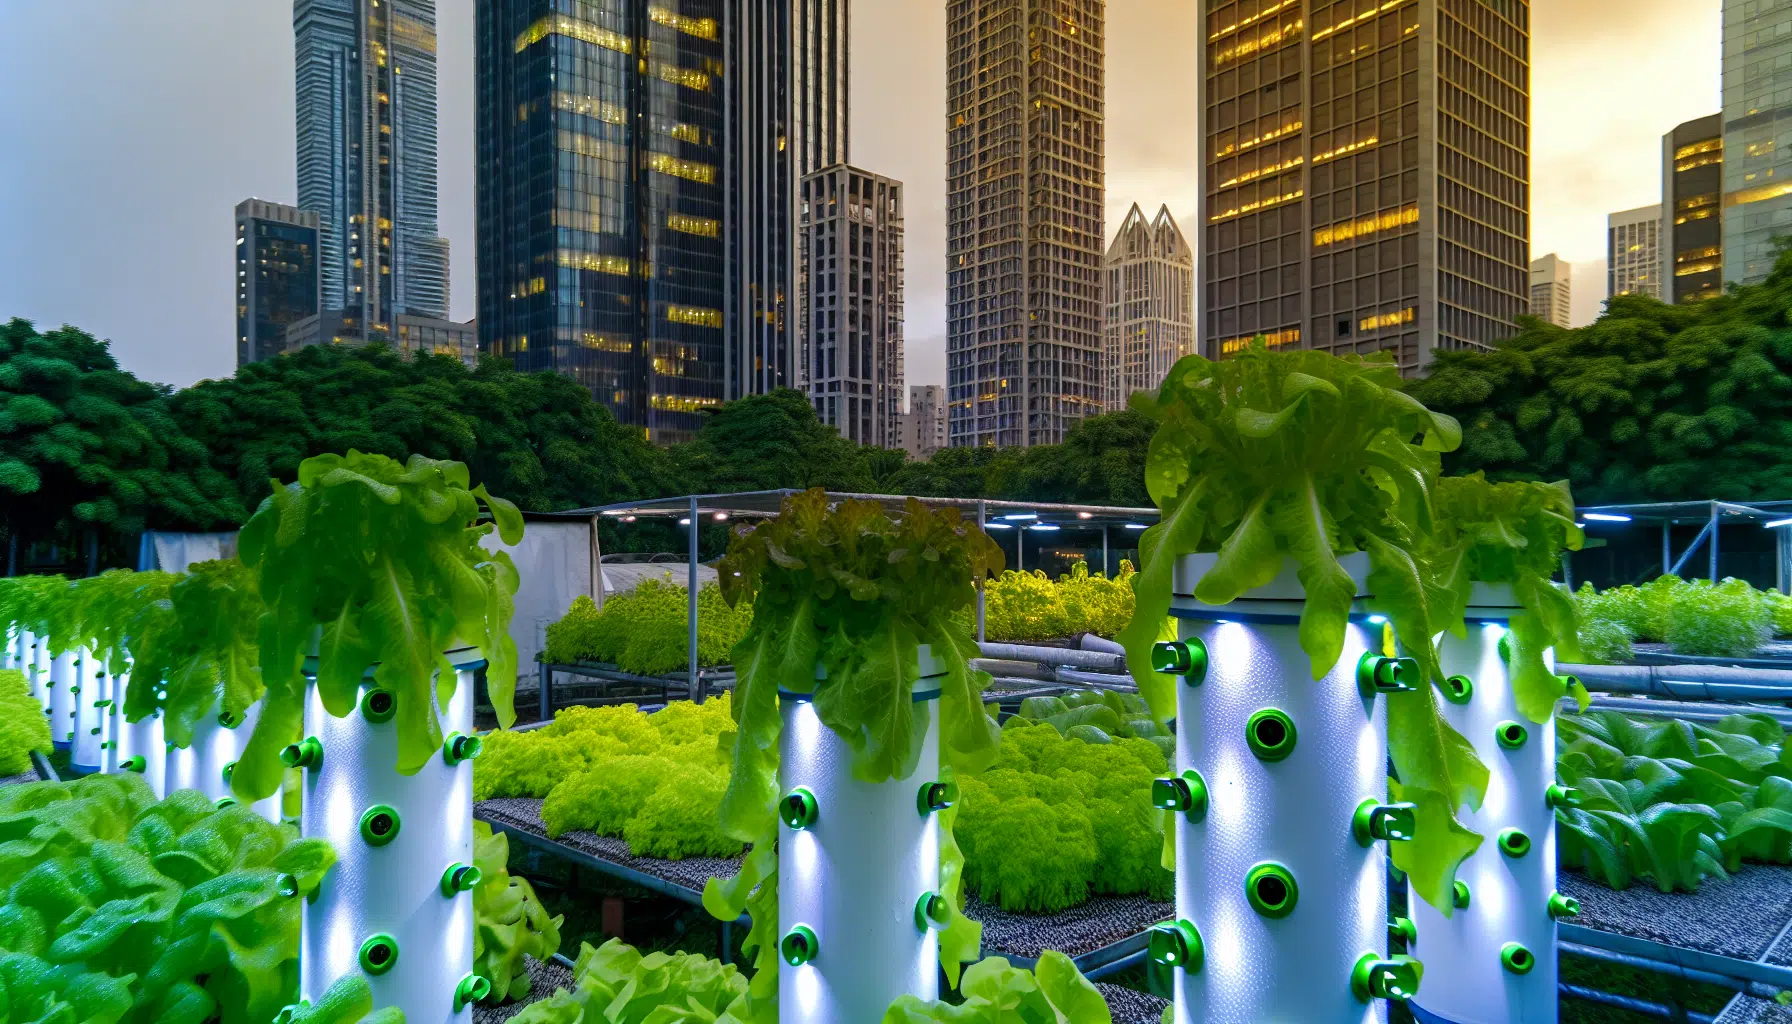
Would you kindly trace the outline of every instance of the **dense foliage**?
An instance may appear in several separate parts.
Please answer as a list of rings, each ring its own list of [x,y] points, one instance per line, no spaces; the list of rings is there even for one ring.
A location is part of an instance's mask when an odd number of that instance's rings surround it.
[[[989,957],[965,971],[961,990],[963,1003],[927,1002],[912,996],[901,996],[886,1013],[881,1024],[1111,1024],[1112,1017],[1104,998],[1063,953],[1048,949],[1042,953],[1035,972],[1017,968],[1001,957]]]
[[[41,701],[34,696],[24,673],[13,670],[0,671],[0,778],[25,774],[33,770],[30,753],[49,754],[52,748],[49,726]]]
[[[1666,892],[1696,890],[1706,877],[1723,878],[1747,861],[1792,864],[1792,746],[1785,743],[1785,731],[1769,716],[1733,715],[1711,724],[1629,717],[1612,711],[1562,717],[1558,721],[1558,777],[1581,792],[1578,806],[1558,809],[1560,862],[1619,890],[1641,879]]]
[[[1464,426],[1463,446],[1448,461],[1454,472],[1486,471],[1494,480],[1567,478],[1581,500],[1598,503],[1705,499],[1712,496],[1735,500],[1779,498],[1792,490],[1792,284],[1792,258],[1784,254],[1766,280],[1697,304],[1671,305],[1638,295],[1616,296],[1593,324],[1568,331],[1536,320],[1523,320],[1520,334],[1490,352],[1438,352],[1429,377],[1411,383],[1411,393],[1430,407],[1457,417]]]
[[[1678,654],[1729,657],[1747,657],[1776,634],[1792,634],[1792,600],[1775,591],[1757,591],[1743,579],[1727,578],[1715,585],[1705,580],[1689,581],[1668,574],[1639,586],[1625,585],[1596,592],[1589,582],[1572,595],[1580,618],[1580,636],[1583,652],[1601,662],[1627,661],[1636,641],[1665,642]]]
[[[265,1022],[297,998],[300,906],[336,858],[321,839],[295,839],[291,830],[271,824],[241,804],[220,811],[196,791],[181,791],[159,802],[139,776],[95,775],[71,783],[37,783],[0,788],[0,816],[8,842],[0,845],[0,1007],[19,1021],[110,1021],[128,1024],[201,1024],[206,1021]]]
[[[552,664],[611,663],[622,671],[642,675],[656,675],[688,669],[689,591],[666,574],[660,579],[644,579],[632,590],[607,597],[601,611],[587,595],[576,599],[565,616],[547,627],[544,659]],[[730,606],[715,583],[705,583],[698,588],[698,663],[705,667],[727,663],[752,621],[752,605],[745,600]]]
[[[514,1020],[519,1024],[701,1024],[769,1024],[777,1019],[751,1016],[747,1004],[747,982],[735,966],[694,954],[656,952],[644,955],[616,938],[597,948],[584,943],[573,969],[574,989],[559,988],[552,996],[527,1006]]]
[[[1075,562],[1070,571],[1054,580],[1041,571],[1005,571],[985,584],[985,638],[994,642],[1019,642],[1067,637],[1086,632],[1113,638],[1132,618],[1134,603],[1132,581],[1135,574],[1131,562],[1122,560],[1119,573],[1111,579],[1100,573],[1091,574],[1085,561]]]
[[[550,916],[537,898],[528,880],[508,873],[509,846],[506,834],[494,834],[486,822],[475,820],[474,827],[475,865],[482,875],[472,894],[475,910],[474,973],[491,983],[490,1002],[527,998],[532,987],[524,956],[547,962],[560,949],[562,917]]]
[[[1167,761],[1174,755],[1175,737],[1169,729],[1152,718],[1147,704],[1138,695],[1108,690],[1073,690],[1061,696],[1037,696],[1024,698],[1015,718],[1023,721],[1042,722],[1051,726],[1063,736],[1103,745],[1117,739],[1143,738],[1157,746]]]
[[[353,711],[367,670],[397,701],[398,771],[412,774],[439,752],[443,740],[435,706],[452,696],[458,677],[441,653],[461,644],[475,646],[486,655],[488,692],[503,726],[512,722],[517,650],[508,632],[519,577],[507,554],[484,551],[479,541],[495,528],[507,545],[520,542],[524,524],[514,505],[470,484],[466,466],[413,456],[407,464],[351,450],[347,456],[321,455],[302,462],[297,480],[276,490],[241,532],[242,561],[256,572],[265,609],[260,620],[260,668],[266,695],[257,727],[233,774],[233,789],[255,800],[274,793],[284,776],[277,754],[300,730],[307,684],[302,665],[319,635],[315,684],[324,709],[339,718]],[[494,522],[478,523],[482,505]]]
[[[1168,760],[1158,745],[1143,739],[1100,740],[1091,738],[1089,724],[1070,728],[1070,737],[1046,723],[1018,716],[1008,720],[996,765],[979,775],[961,777],[962,802],[954,831],[965,856],[964,880],[967,888],[986,901],[1009,910],[1049,912],[1080,904],[1096,893],[1145,894],[1168,899],[1173,876],[1161,866],[1162,834],[1149,796],[1152,780],[1166,771]],[[1109,707],[1095,703],[1072,711],[1110,712]]]

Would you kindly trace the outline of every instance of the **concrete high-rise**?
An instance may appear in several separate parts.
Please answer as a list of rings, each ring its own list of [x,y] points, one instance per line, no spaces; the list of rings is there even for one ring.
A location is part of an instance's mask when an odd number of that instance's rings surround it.
[[[1714,114],[1678,125],[1663,138],[1662,234],[1660,279],[1663,284],[1663,300],[1679,303],[1699,301],[1723,293],[1723,115]]]
[[[1552,253],[1531,262],[1529,266],[1530,297],[1529,304],[1529,315],[1562,328],[1571,327],[1571,264]]]
[[[623,422],[640,427],[657,443],[688,439],[699,429],[702,411],[735,397],[796,384],[793,349],[796,205],[802,150],[818,159],[845,145],[844,117],[827,105],[844,102],[844,87],[815,85],[816,78],[844,68],[844,40],[804,45],[795,33],[845,25],[843,0],[680,0],[676,7],[653,0],[491,0],[476,5],[476,112],[479,327],[482,347],[526,369],[555,369],[580,381]],[[798,63],[811,84],[798,96]]]
[[[1104,259],[1106,315],[1103,366],[1105,407],[1110,411],[1123,410],[1134,391],[1157,391],[1177,360],[1194,352],[1194,254],[1165,205],[1150,222],[1137,204],[1132,205]]]
[[[1207,355],[1224,358],[1263,335],[1269,344],[1351,353],[1389,352],[1407,374],[1419,372],[1439,349],[1484,349],[1515,332],[1514,318],[1529,308],[1530,48],[1528,0],[1414,0],[1402,3],[1311,0],[1203,0],[1205,45],[1200,49],[1202,109],[1200,345]]]
[[[1104,314],[1101,273],[1104,244],[1104,0],[948,0],[947,364],[951,445],[1017,446],[1056,443],[1076,421],[1102,409],[1101,351]]]
[[[1607,276],[1608,282],[1607,297],[1614,297],[1625,294],[1639,294],[1661,299],[1661,209],[1658,203],[1649,206],[1608,214]]]
[[[900,417],[897,445],[908,453],[910,457],[918,459],[930,457],[933,453],[947,446],[948,440],[946,389],[939,385],[913,385],[909,387],[908,411]]]
[[[1792,127],[1792,89],[1788,89],[1787,65],[1792,64],[1792,5],[1754,0],[1723,0],[1722,126],[1722,282],[1746,284],[1761,282],[1772,268],[1777,254],[1776,237],[1792,234],[1792,146],[1782,144]]]
[[[839,163],[804,177],[799,198],[799,293],[806,298],[797,322],[806,388],[819,418],[852,442],[896,448],[904,385],[903,309],[903,207],[901,182]]]
[[[369,337],[384,334],[398,313],[439,319],[448,313],[448,244],[438,235],[437,40],[433,0],[295,0],[298,207],[319,214],[321,308],[340,312]]]
[[[238,368],[282,353],[286,326],[319,312],[319,219],[316,213],[251,198],[235,208],[237,363]]]

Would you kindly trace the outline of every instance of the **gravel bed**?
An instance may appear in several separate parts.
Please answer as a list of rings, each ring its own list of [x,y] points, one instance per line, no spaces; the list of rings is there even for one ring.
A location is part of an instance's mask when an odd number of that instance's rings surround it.
[[[1792,1009],[1770,1001],[1744,996],[1735,1000],[1717,1019],[1717,1024],[1792,1024]]]
[[[18,775],[4,777],[0,777],[0,786],[30,783],[41,781],[35,771],[34,771]]]
[[[1112,1014],[1113,1024],[1161,1024],[1163,1010],[1170,1005],[1169,1001],[1162,998],[1119,986],[1097,982],[1095,986],[1105,1000]]]
[[[1557,877],[1560,890],[1580,901],[1581,913],[1574,923],[1596,929],[1752,961],[1759,959],[1792,917],[1792,867],[1747,865],[1727,881],[1707,880],[1696,893],[1662,894],[1648,882],[1637,882],[1624,891],[1615,891],[1578,873],[1564,871]]]
[[[542,962],[525,955],[525,962],[532,981],[533,988],[529,998],[496,1006],[475,1005],[472,1016],[474,1024],[500,1024],[516,1016],[530,1003],[551,996],[557,988],[574,988],[572,969],[553,961]]]
[[[1009,912],[967,895],[965,911],[968,916],[983,923],[983,954],[996,951],[1034,959],[1050,948],[1076,958],[1131,937],[1174,915],[1174,904],[1154,901],[1142,896],[1098,896],[1082,904],[1052,914],[1028,914]]]
[[[691,857],[679,861],[637,856],[630,853],[627,842],[621,838],[600,836],[586,831],[572,831],[559,836],[554,841],[591,856],[676,884],[699,894],[710,878],[728,878],[738,873],[742,858]],[[528,798],[500,798],[475,803],[475,816],[492,824],[518,828],[545,837],[546,831],[540,812],[543,800]]]

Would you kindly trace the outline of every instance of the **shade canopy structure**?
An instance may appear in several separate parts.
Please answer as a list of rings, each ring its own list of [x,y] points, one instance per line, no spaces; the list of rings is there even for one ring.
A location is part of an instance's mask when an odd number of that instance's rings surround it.
[[[1701,569],[1712,582],[1718,581],[1721,529],[1729,527],[1765,528],[1775,531],[1776,588],[1786,593],[1792,584],[1792,500],[1734,502],[1712,499],[1695,501],[1580,506],[1576,514],[1591,538],[1611,537],[1630,528],[1659,528],[1661,540],[1661,572],[1665,575],[1681,575]],[[1671,533],[1676,526],[1701,526],[1693,540],[1676,553]],[[1703,566],[1693,561],[1695,554],[1704,554]]]

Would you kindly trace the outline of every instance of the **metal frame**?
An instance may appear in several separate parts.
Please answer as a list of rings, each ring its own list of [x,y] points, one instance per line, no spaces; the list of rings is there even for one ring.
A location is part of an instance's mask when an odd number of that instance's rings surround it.
[[[1590,513],[1596,516],[1623,516],[1623,522],[1610,525],[1659,525],[1661,529],[1663,575],[1679,575],[1702,546],[1708,553],[1707,578],[1717,583],[1721,526],[1752,522],[1763,523],[1792,518],[1792,500],[1729,502],[1713,499],[1704,501],[1647,503],[1579,507],[1576,512],[1584,519]],[[1785,594],[1792,585],[1792,539],[1782,532],[1778,539],[1776,586]],[[1701,530],[1677,558],[1672,550],[1671,527],[1703,522]],[[1568,557],[1564,557],[1565,580],[1572,586]]]

